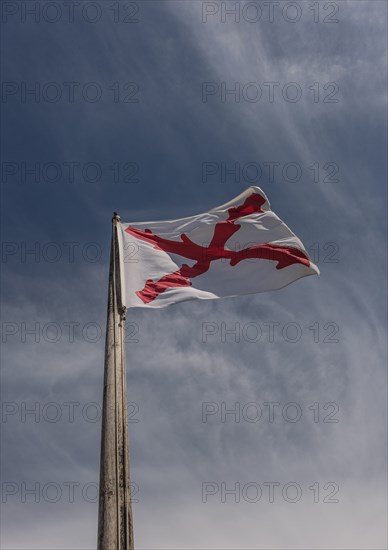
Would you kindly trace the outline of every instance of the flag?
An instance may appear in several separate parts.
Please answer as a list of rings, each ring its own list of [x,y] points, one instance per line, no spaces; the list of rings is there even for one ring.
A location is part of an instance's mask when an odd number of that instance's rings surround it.
[[[279,289],[305,276],[319,274],[319,269],[310,259],[301,241],[271,209],[267,197],[260,188],[252,186],[231,201],[205,213],[175,220],[146,222],[118,223],[118,243],[120,264],[122,305],[126,307],[165,307],[171,304],[192,299],[211,299],[264,292]]]

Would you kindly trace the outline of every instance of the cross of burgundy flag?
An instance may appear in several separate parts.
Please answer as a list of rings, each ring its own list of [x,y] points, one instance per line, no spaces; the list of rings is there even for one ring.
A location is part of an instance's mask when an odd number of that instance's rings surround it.
[[[319,273],[319,269],[310,259],[301,241],[271,209],[267,197],[260,188],[252,186],[231,201],[206,213],[175,220],[118,224],[118,236],[122,303],[126,307],[165,307],[171,304],[192,299],[211,299],[258,293],[282,288],[302,277]]]

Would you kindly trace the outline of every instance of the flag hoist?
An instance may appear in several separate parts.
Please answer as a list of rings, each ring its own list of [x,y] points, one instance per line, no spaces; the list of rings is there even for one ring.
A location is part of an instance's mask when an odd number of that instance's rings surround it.
[[[280,289],[303,277],[319,274],[318,268],[311,260],[302,242],[272,210],[266,195],[260,188],[252,186],[231,201],[202,214],[179,219],[148,222],[122,223],[117,213],[113,216],[105,361],[100,476],[98,550],[134,550],[130,488],[124,336],[126,307],[160,308],[191,299],[213,299],[271,291]],[[294,204],[294,212],[299,216],[300,200]]]

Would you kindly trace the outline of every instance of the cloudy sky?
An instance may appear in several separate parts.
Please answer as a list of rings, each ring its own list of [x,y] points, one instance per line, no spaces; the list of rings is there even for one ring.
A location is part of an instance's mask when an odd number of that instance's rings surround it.
[[[386,549],[386,356],[385,341],[386,69],[387,5],[382,1],[291,2],[111,1],[81,2],[2,2],[2,132],[2,240],[3,298],[2,321],[2,549],[91,549],[96,547],[101,403],[111,214],[117,210],[126,222],[189,216],[226,202],[254,183],[263,188],[275,212],[298,234],[321,270],[321,277],[304,278],[283,290],[250,297],[180,304],[164,310],[130,310],[127,322],[127,374],[131,465],[136,548],[141,549]]]

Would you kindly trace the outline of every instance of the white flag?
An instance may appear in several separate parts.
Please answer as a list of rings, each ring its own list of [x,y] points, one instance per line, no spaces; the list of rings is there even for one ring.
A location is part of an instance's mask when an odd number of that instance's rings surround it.
[[[310,275],[319,274],[319,269],[310,259],[301,241],[271,209],[268,199],[262,190],[257,187],[250,187],[233,200],[206,213],[175,220],[147,222],[119,223],[118,235],[123,304],[127,307],[163,307],[179,302],[192,299],[211,299],[264,292],[282,288],[300,278]]]

